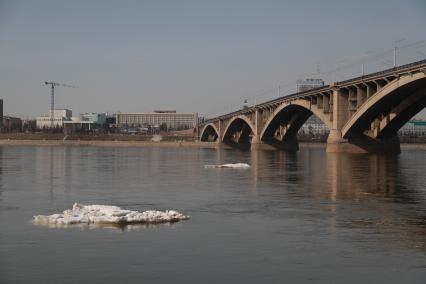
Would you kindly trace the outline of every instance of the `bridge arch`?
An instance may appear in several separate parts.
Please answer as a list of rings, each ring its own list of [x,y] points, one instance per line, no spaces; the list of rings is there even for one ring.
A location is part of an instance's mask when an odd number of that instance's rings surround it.
[[[262,130],[260,134],[260,140],[266,142],[271,139],[274,133],[281,123],[287,123],[289,127],[288,128],[285,134],[287,136],[291,136],[296,135],[301,127],[312,114],[314,114],[331,130],[331,123],[329,118],[325,115],[323,111],[316,106],[311,104],[310,101],[303,99],[299,99],[288,103],[284,103],[279,106],[273,113],[269,118],[264,125]]]
[[[421,97],[419,93],[411,95],[409,101],[405,103],[401,103],[401,106],[397,108],[396,113],[390,116],[389,119],[382,120],[380,124],[380,130],[377,134],[377,138],[381,139],[386,138],[391,138],[400,129],[412,118],[418,113],[426,107],[426,97],[425,93],[426,91],[424,89]]]
[[[354,114],[346,123],[342,129],[342,137],[348,139],[362,134],[366,131],[370,130],[369,136],[374,139],[379,138],[391,138],[396,136],[398,130],[416,114],[426,107],[426,76],[425,72],[420,72],[412,75],[408,75],[395,79],[380,90],[373,96],[368,99]]]
[[[243,115],[239,115],[230,119],[223,133],[222,142],[228,144],[250,144],[250,134],[255,133],[255,128],[253,124],[248,117]]]
[[[210,124],[206,124],[203,128],[200,135],[200,140],[204,142],[212,142],[217,141],[217,140],[219,136],[219,132],[215,125],[212,123],[208,123]]]

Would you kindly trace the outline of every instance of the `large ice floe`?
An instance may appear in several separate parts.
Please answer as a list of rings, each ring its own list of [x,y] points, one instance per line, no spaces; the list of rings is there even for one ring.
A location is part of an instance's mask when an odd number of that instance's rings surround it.
[[[227,163],[229,164],[212,165],[205,165],[205,168],[225,168],[246,169],[252,167],[249,164],[245,163]]]
[[[176,211],[172,210],[161,211],[151,210],[141,212],[121,209],[120,207],[103,205],[84,205],[75,203],[72,208],[64,211],[60,214],[46,215],[40,215],[34,216],[34,222],[39,225],[56,226],[64,226],[76,224],[115,224],[119,225],[136,224],[155,224],[180,221],[189,219],[189,216],[186,216]]]

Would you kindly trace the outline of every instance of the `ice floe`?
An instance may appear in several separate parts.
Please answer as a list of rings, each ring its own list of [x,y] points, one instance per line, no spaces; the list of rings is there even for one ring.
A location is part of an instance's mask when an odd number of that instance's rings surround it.
[[[103,205],[84,205],[75,203],[72,209],[65,210],[62,214],[44,215],[40,215],[34,216],[34,223],[42,225],[55,225],[59,226],[77,224],[117,224],[121,225],[132,224],[154,224],[180,221],[189,219],[189,217],[173,210],[162,211],[150,210],[142,212],[121,209],[120,207]]]
[[[227,163],[229,164],[213,165],[205,165],[205,168],[235,168],[244,169],[252,167],[249,164],[245,163]]]

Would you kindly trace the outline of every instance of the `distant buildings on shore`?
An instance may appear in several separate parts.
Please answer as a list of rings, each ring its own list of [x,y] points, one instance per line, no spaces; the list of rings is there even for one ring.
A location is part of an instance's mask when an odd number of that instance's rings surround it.
[[[84,113],[73,117],[71,109],[55,109],[52,117],[50,112],[35,119],[24,119],[7,115],[4,115],[3,104],[3,99],[0,99],[0,128],[1,132],[63,132],[67,134],[74,133],[114,133],[137,134],[157,134],[161,131],[168,131],[173,132],[178,131],[195,129],[199,123],[204,121],[204,117],[199,117],[197,113],[180,113],[175,110],[158,110],[151,112],[128,112],[106,113]],[[323,140],[327,137],[329,130],[323,122],[313,114],[299,130],[298,136],[306,139]],[[401,137],[414,138],[426,138],[426,120],[413,119],[404,125],[397,134]],[[307,79],[298,81],[298,91],[304,91],[318,87],[323,86],[324,82],[320,79]]]
[[[197,113],[180,113],[175,110],[158,110],[151,112],[140,112],[94,113],[84,113],[74,117],[71,109],[55,109],[33,119],[28,119],[22,120],[21,118],[3,115],[3,99],[0,99],[0,132],[63,132],[67,134],[72,133],[107,133],[111,132],[116,133],[143,134],[155,134],[161,131],[171,131],[190,130],[196,128],[199,120]]]
[[[322,137],[328,135],[329,131],[327,127],[319,118],[314,115],[312,115],[302,126],[299,131],[299,135],[306,136],[311,136],[316,137],[314,136]]]
[[[399,132],[399,136],[406,137],[426,137],[426,120],[419,120],[413,119],[407,123],[401,128]]]
[[[145,112],[127,113],[119,112],[114,114],[100,113],[85,113],[78,116],[72,116],[72,111],[68,109],[56,109],[51,113],[37,117],[36,120],[36,128],[40,131],[47,131],[51,129],[63,129],[65,133],[84,132],[91,132],[110,131],[124,133],[130,133],[134,134],[139,133],[143,134],[152,133],[157,133],[160,131],[176,131],[196,128],[198,119],[198,113],[179,113],[175,110],[159,110],[152,112]]]

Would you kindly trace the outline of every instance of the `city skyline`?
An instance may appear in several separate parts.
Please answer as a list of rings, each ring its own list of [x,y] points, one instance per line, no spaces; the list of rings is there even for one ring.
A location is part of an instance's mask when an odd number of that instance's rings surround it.
[[[368,3],[369,9],[365,9],[366,1],[344,4],[339,1],[293,3],[289,1],[270,1],[260,3],[241,1],[207,3],[198,1],[151,3],[144,1],[121,4],[108,1],[86,3],[81,1],[66,2],[48,1],[29,2],[21,1],[0,1],[0,49],[5,56],[0,71],[0,82],[5,103],[5,114],[23,117],[34,117],[48,112],[50,101],[50,90],[42,82],[46,80],[78,85],[79,89],[57,88],[56,93],[56,106],[72,109],[76,113],[114,111],[145,111],[162,108],[198,112],[202,116],[210,117],[240,108],[245,98],[251,104],[294,92],[297,80],[318,74],[328,83],[361,74],[361,67],[364,62],[365,74],[392,66],[393,47],[398,46],[397,65],[426,58],[426,40],[418,27],[425,26],[426,5],[421,1],[410,1],[409,5],[398,1]],[[419,117],[426,118],[424,110]]]

